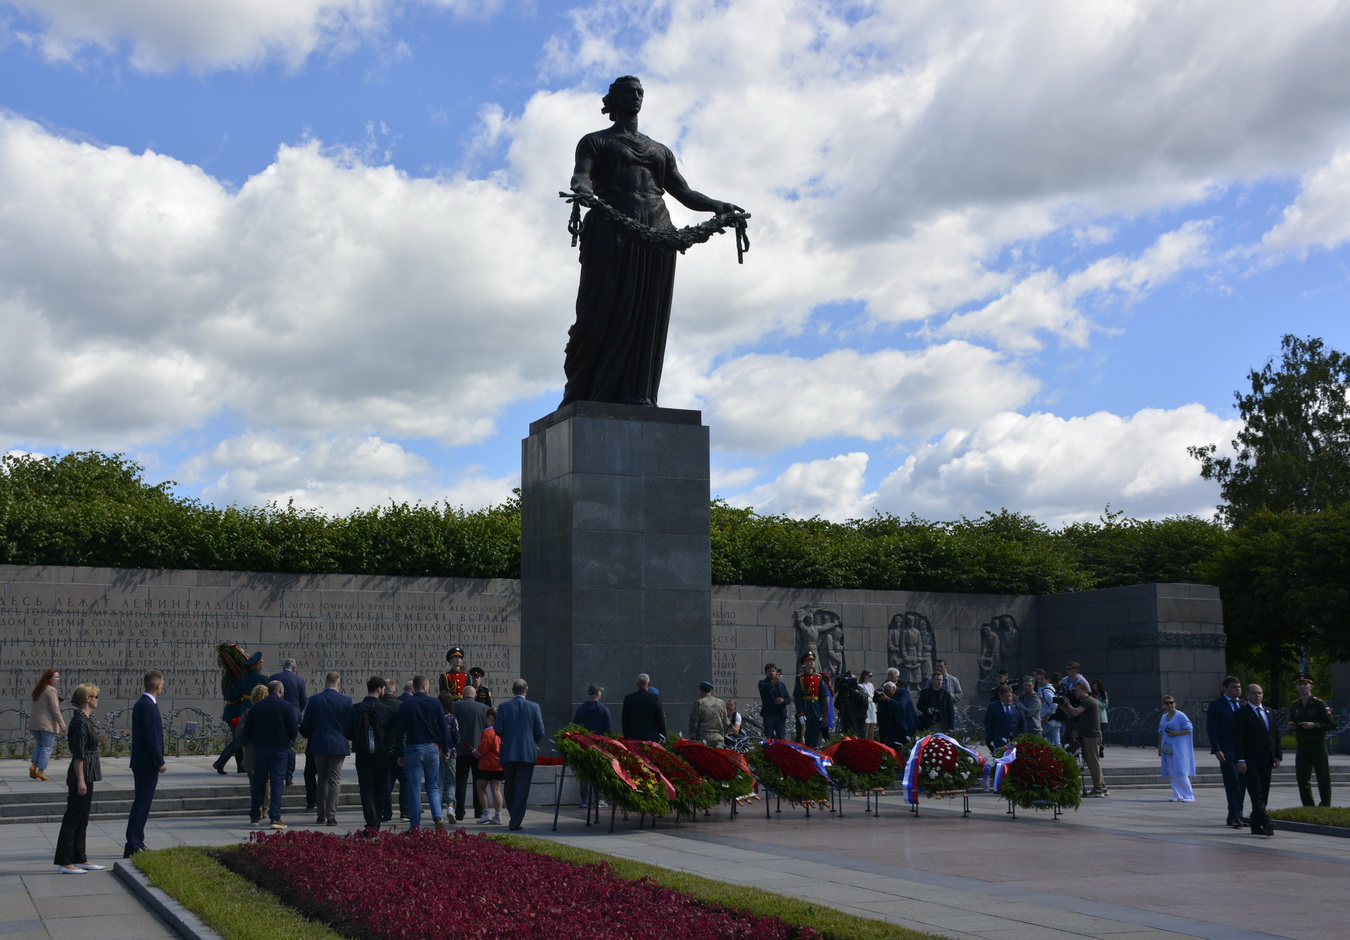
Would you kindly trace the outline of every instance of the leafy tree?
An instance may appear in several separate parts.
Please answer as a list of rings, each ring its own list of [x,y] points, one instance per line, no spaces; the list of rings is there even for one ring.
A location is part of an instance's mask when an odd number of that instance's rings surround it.
[[[1091,588],[1105,588],[1148,583],[1195,583],[1203,580],[1202,567],[1213,558],[1226,539],[1226,531],[1220,524],[1193,516],[1172,517],[1162,520],[1140,520],[1123,518],[1123,513],[1111,511],[1109,505],[1098,523],[1074,523],[1060,530],[1057,537],[1072,548]]]
[[[1350,356],[1326,348],[1319,338],[1300,339],[1288,333],[1282,338],[1280,362],[1268,361],[1262,369],[1249,372],[1250,393],[1235,392],[1235,400],[1244,425],[1233,442],[1236,457],[1219,457],[1216,444],[1189,447],[1187,452],[1200,461],[1202,477],[1219,482],[1225,504],[1218,508],[1225,521],[1236,524],[1261,509],[1311,511],[1350,500]]]
[[[1234,528],[1219,551],[1202,568],[1203,575],[1223,591],[1229,661],[1250,664],[1269,675],[1271,700],[1282,703],[1281,689],[1303,649],[1334,660],[1350,659],[1350,633],[1343,629],[1350,589],[1346,574],[1350,569],[1350,506],[1339,506],[1314,513],[1261,511],[1251,515],[1243,526]]]

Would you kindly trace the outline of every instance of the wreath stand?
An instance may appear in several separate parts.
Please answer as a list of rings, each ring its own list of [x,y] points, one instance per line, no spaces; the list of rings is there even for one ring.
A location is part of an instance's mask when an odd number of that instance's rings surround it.
[[[1053,815],[1052,820],[1057,821],[1063,814],[1063,809],[1061,805],[1055,802],[1047,800],[1036,800],[1031,802],[1031,807],[1035,809],[1044,809],[1049,808],[1053,809]],[[1017,817],[1016,804],[1009,798],[1006,814],[1011,816],[1015,820]]]
[[[943,799],[954,799],[960,796],[963,802],[963,818],[970,817],[969,790],[965,789],[960,790],[938,791],[925,794],[932,798]],[[912,816],[919,817],[919,804],[917,800],[910,804],[910,811]]]

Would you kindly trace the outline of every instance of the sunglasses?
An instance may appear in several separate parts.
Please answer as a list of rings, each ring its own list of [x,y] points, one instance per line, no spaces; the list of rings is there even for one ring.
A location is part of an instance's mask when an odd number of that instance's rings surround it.
[[[1171,705],[1175,704],[1175,700],[1164,700],[1163,703],[1165,705]]]

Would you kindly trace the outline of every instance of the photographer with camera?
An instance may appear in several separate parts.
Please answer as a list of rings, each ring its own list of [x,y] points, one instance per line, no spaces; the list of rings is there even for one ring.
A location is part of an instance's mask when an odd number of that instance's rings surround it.
[[[1070,717],[1076,737],[1082,741],[1081,753],[1093,780],[1093,790],[1087,795],[1095,797],[1104,797],[1110,795],[1101,768],[1098,747],[1101,738],[1100,705],[1091,695],[1089,685],[1085,679],[1080,678],[1066,696],[1056,696],[1060,706]]]

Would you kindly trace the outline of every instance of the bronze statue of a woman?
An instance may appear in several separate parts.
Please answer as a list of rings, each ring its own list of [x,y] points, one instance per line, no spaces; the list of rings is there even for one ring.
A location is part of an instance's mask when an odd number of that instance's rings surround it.
[[[713,199],[688,187],[669,148],[637,131],[644,92],[639,79],[627,75],[612,82],[601,112],[609,114],[613,127],[586,135],[578,144],[571,187],[576,200],[592,206],[579,226],[581,276],[576,302],[576,320],[570,330],[565,359],[566,386],[562,403],[589,401],[656,406],[672,301],[676,248],[639,238],[634,229],[675,232],[662,197],[667,192],[689,209],[745,217],[738,206]],[[591,197],[598,197],[612,212],[605,212]]]

